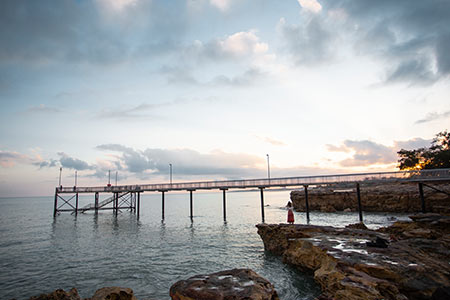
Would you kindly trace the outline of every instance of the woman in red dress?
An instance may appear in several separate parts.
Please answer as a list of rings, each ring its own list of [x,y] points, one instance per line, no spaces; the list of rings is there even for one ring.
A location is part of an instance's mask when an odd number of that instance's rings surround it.
[[[291,201],[289,201],[287,205],[288,209],[287,223],[288,222],[290,224],[294,224],[294,218],[293,209]]]

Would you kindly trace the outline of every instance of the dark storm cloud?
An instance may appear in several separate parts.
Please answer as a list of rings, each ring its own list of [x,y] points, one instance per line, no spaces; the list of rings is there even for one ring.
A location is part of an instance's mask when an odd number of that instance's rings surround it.
[[[416,83],[423,83],[432,82],[443,76],[450,75],[450,60],[448,56],[450,49],[449,37],[450,33],[450,1],[442,0],[423,1],[419,0],[398,0],[394,1],[384,0],[379,1],[363,0],[358,1],[338,0],[337,1],[326,1],[328,10],[343,9],[348,15],[348,21],[353,23],[356,27],[357,46],[363,46],[362,51],[376,55],[384,59],[395,67],[386,76],[386,82],[401,81]]]
[[[147,57],[169,51],[174,47],[171,41],[185,30],[186,25],[184,15],[180,10],[185,8],[181,0],[168,2],[139,1],[123,8],[121,12],[114,12],[112,8],[107,7],[106,1],[72,1],[66,0],[56,1],[44,0],[38,1],[16,0],[5,0],[0,2],[0,61],[7,63],[15,62],[34,63],[38,64],[50,62],[85,63],[98,65],[119,63],[134,56],[143,56]]]
[[[171,163],[177,174],[186,176],[207,175],[223,176],[229,178],[239,178],[247,176],[260,176],[262,170],[257,166],[265,162],[263,157],[258,157],[253,155],[245,154],[228,153],[220,151],[204,154],[188,149],[179,149],[175,150],[161,149],[147,149],[143,151],[138,150],[117,144],[107,144],[97,146],[97,149],[102,150],[119,152],[121,161],[128,171],[134,173],[141,173],[147,171],[152,172],[152,174],[167,174],[168,164]]]
[[[357,0],[321,0],[323,11],[316,13],[305,13],[301,15],[302,21],[298,24],[288,24],[282,18],[279,27],[290,53],[297,64],[323,63],[339,55],[338,49],[351,45],[357,55],[369,55],[384,61],[386,68],[385,83],[406,82],[414,84],[429,84],[450,74],[450,7],[450,0],[432,0],[428,1],[416,0]]]

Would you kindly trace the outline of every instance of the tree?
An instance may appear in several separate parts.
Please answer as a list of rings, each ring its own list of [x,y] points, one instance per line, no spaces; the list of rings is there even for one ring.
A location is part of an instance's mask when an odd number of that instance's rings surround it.
[[[446,168],[450,168],[450,132],[444,130],[436,135],[429,148],[421,148],[413,150],[402,149],[396,153],[399,155],[398,166],[400,170],[418,170],[423,169]]]

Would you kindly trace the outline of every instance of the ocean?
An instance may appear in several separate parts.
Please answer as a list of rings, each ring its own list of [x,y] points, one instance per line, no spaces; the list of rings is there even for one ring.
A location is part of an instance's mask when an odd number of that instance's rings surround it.
[[[131,287],[138,299],[169,299],[169,287],[177,281],[198,274],[210,273],[233,268],[250,268],[273,283],[282,300],[312,299],[320,293],[320,287],[315,283],[311,274],[304,274],[290,266],[283,264],[280,258],[264,251],[264,247],[255,227],[261,220],[260,196],[259,191],[229,192],[227,194],[227,222],[222,221],[222,192],[194,192],[194,220],[189,219],[189,196],[187,192],[165,193],[165,221],[161,222],[161,195],[157,193],[143,193],[141,197],[141,211],[139,219],[134,213],[123,211],[116,217],[112,211],[100,211],[98,215],[89,212],[76,216],[69,213],[62,213],[53,219],[53,197],[0,198],[0,299],[24,299],[60,288],[67,290],[75,286],[82,297],[90,297],[97,289],[107,286]],[[265,191],[265,223],[285,223],[287,212],[284,207],[289,199],[289,191]],[[332,213],[311,212],[311,224],[341,226],[358,222],[358,212]],[[375,213],[364,213],[365,222],[370,229],[388,225],[396,219],[407,219],[407,215]],[[80,207],[88,203],[93,203],[94,195],[80,196]],[[295,212],[295,223],[305,223],[305,213]]]

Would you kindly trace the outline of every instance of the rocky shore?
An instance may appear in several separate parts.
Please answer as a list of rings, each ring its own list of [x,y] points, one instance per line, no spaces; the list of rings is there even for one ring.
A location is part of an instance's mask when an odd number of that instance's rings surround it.
[[[411,217],[413,222],[398,222],[391,226],[374,231],[368,229],[362,224],[345,228],[337,228],[306,225],[268,224],[257,224],[258,233],[262,238],[266,250],[282,256],[284,261],[304,271],[313,273],[315,280],[321,285],[323,293],[320,299],[391,299],[395,300],[416,299],[450,299],[450,217],[434,214],[423,214]]]
[[[361,184],[361,200],[364,211],[377,212],[391,212],[412,213],[421,211],[421,203],[417,184],[399,184],[369,185]],[[354,184],[348,184],[344,185],[332,185],[324,187],[312,188],[308,188],[308,195],[309,209],[313,211],[331,212],[342,211],[357,211],[357,206],[356,189]],[[427,212],[446,213],[450,213],[450,195],[446,194],[425,186],[424,188],[426,208]],[[305,211],[305,195],[304,191],[292,191],[290,197],[296,211]],[[448,193],[450,189],[450,185],[447,182],[442,184],[433,184],[432,186]]]
[[[279,300],[278,295],[273,285],[266,279],[249,269],[232,269],[210,274],[196,275],[185,280],[181,280],[172,285],[170,289],[170,296],[172,300],[208,300],[212,299],[217,300]],[[91,298],[84,298],[83,300],[137,300],[131,289],[118,287],[106,287],[97,290]],[[48,294],[44,294],[30,298],[29,300],[82,300],[76,289],[72,288],[69,292],[59,289]]]

